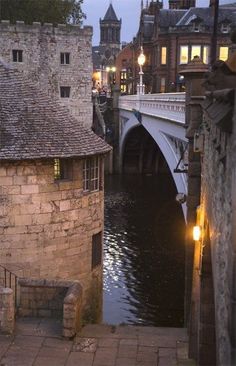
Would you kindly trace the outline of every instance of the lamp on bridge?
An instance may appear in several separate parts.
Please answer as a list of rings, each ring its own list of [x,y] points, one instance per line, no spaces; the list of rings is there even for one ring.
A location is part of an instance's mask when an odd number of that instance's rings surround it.
[[[143,73],[144,75],[142,68],[146,60],[146,58],[143,52],[143,48],[141,45],[141,49],[140,54],[138,58],[138,64],[140,68],[139,75],[139,84],[137,86],[137,94],[140,95],[144,95],[145,93],[144,88],[145,90],[145,85],[143,83]]]
[[[108,75],[108,82],[110,89],[110,94],[112,91],[112,85],[114,85],[116,80],[115,74],[116,72],[116,67],[114,66],[107,66],[106,69],[106,71]]]

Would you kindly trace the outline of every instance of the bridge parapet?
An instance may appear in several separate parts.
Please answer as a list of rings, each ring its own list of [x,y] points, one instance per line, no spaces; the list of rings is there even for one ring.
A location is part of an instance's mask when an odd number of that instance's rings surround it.
[[[155,117],[157,117],[178,123],[185,124],[185,93],[161,93],[159,94],[133,95],[120,96],[119,101],[119,109],[130,111],[134,109],[139,111],[140,113]]]

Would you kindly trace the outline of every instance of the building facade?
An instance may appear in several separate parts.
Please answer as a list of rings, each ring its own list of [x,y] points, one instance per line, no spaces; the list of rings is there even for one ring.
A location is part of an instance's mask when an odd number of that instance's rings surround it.
[[[0,26],[0,58],[22,72],[31,80],[51,97],[57,97],[61,105],[66,106],[79,122],[83,122],[86,126],[91,127],[91,119],[87,118],[88,107],[92,112],[91,95],[91,90],[92,84],[91,80],[92,70],[92,46],[91,42],[92,36],[92,28],[87,26],[83,28],[75,25],[59,25],[55,27],[51,24],[46,23],[42,25],[36,22],[31,25],[27,25],[22,22],[16,22],[16,24],[11,24],[7,21],[1,21]]]
[[[104,193],[103,188],[103,156],[111,149],[105,142],[73,117],[69,113],[55,98],[50,98],[23,74],[13,69],[8,65],[0,63],[1,140],[0,153],[0,191],[1,207],[0,216],[1,264],[21,277],[36,279],[47,279],[78,280],[83,288],[83,313],[91,320],[96,318],[95,310],[101,310],[102,288],[102,252]],[[87,107],[87,118],[92,119],[90,106]]]
[[[211,7],[199,8],[195,6],[195,1],[183,1],[181,0],[169,1],[169,9],[163,9],[163,2],[153,0],[147,7],[141,10],[139,30],[130,47],[134,50],[132,54],[134,58],[131,63],[134,65],[133,74],[133,86],[134,93],[138,80],[139,66],[138,68],[137,59],[140,52],[140,47],[143,46],[146,61],[143,67],[144,75],[145,92],[149,93],[185,91],[185,81],[180,71],[195,56],[199,56],[207,66],[210,62],[214,12],[214,2],[208,1]],[[218,60],[225,61],[230,53],[230,32],[234,28],[236,21],[235,4],[219,6],[219,14],[217,36],[217,45],[216,56]],[[116,79],[120,79],[119,84],[125,83],[122,79],[122,74],[129,72],[124,67],[120,68],[121,61],[118,62]],[[120,54],[117,59],[126,60]]]

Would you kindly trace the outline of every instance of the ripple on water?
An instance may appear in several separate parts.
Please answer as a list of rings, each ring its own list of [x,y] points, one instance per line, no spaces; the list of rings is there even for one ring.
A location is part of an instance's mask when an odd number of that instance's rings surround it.
[[[106,182],[105,197],[104,259],[104,322],[116,324],[122,323],[154,325],[159,326],[181,326],[183,319],[184,264],[184,223],[181,210],[174,200],[175,192],[172,186],[168,191],[168,195],[162,192],[168,188],[166,182],[157,181],[155,177],[120,179],[115,177]]]

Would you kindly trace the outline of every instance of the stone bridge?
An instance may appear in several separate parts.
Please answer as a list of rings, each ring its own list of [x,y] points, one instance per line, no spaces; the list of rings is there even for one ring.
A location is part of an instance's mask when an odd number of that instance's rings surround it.
[[[187,141],[185,137],[185,93],[164,93],[160,94],[135,95],[121,96],[119,99],[120,130],[119,143],[119,157],[120,171],[124,170],[127,158],[127,145],[132,136],[134,139],[134,131],[140,128],[145,129],[155,142],[159,150],[164,158],[171,173],[176,186],[177,191],[182,193],[187,194],[187,180],[186,171],[187,157],[185,153],[187,146]],[[143,155],[142,145],[144,140],[144,135],[140,135],[140,139],[135,142],[139,147],[138,149],[136,145],[136,154]],[[139,161],[137,164],[140,169],[143,163]],[[183,208],[184,214],[186,209],[184,204]],[[147,144],[151,145],[148,139]]]

